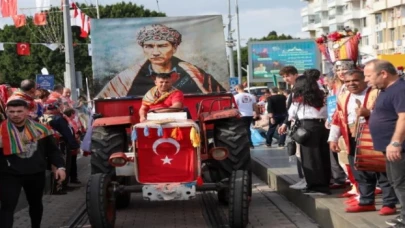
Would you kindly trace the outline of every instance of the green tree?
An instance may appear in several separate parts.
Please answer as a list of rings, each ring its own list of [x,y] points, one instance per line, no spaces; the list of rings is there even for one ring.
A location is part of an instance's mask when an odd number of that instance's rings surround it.
[[[37,43],[45,43],[49,42],[45,37],[51,34],[44,34],[45,29],[34,25],[31,17],[27,17],[27,25],[16,29],[15,25],[5,26],[3,30],[0,30],[0,42],[4,42],[4,51],[0,51],[0,83],[7,83],[18,86],[22,79],[35,79],[35,75],[40,73],[41,68],[46,67],[50,73],[55,75],[56,81],[63,84],[63,77],[65,69],[65,54],[63,50],[58,49],[54,51],[43,45]],[[100,18],[120,18],[143,17],[162,17],[166,16],[165,14],[145,9],[144,6],[131,3],[122,2],[112,5],[100,6]],[[74,47],[75,69],[82,72],[84,77],[89,77],[91,86],[92,78],[92,65],[91,58],[88,54],[87,44],[90,43],[90,39],[80,37],[80,27],[72,27],[72,32]],[[63,29],[62,18],[62,14],[60,8],[52,8],[47,14],[49,26],[57,26],[54,24],[61,21],[58,28]],[[31,43],[31,55],[27,56],[19,56],[16,52],[16,42],[24,42]],[[79,4],[79,8],[85,13],[92,18],[96,18],[96,10],[94,5]],[[60,42],[63,43],[63,35],[59,34]]]
[[[271,31],[267,36],[260,38],[251,38],[250,37],[249,42],[254,41],[266,41],[281,40],[285,40],[296,39],[292,37],[293,36],[283,34],[279,35],[278,35],[276,31]],[[247,46],[241,48],[241,66],[245,68],[245,70],[248,64],[248,48]],[[237,52],[236,49],[233,53],[235,62],[234,60],[234,62],[236,71],[237,74]],[[246,72],[242,71],[243,76],[246,76]]]

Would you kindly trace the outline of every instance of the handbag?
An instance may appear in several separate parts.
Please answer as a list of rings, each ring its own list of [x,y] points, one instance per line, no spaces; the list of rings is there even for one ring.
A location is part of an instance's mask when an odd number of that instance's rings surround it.
[[[290,141],[289,143],[288,141],[286,148],[287,146],[287,152],[288,156],[294,156],[296,154],[297,146],[295,141]]]
[[[299,108],[300,104],[297,109],[297,112],[295,116],[295,120],[294,124],[291,128],[290,134],[290,138],[299,144],[303,144],[307,141],[310,136],[310,132],[302,127],[301,124],[301,123],[298,118],[298,113],[297,115]]]

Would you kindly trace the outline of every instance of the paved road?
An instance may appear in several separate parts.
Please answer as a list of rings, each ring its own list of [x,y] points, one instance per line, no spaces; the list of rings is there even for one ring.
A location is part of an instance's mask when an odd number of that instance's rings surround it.
[[[227,210],[226,206],[220,206],[217,202],[215,193],[198,194],[197,199],[189,201],[167,202],[149,202],[142,200],[139,193],[134,193],[132,197],[131,203],[129,207],[117,212],[116,228],[138,227],[144,227],[151,228],[156,227],[181,228],[192,227],[190,228],[209,227],[226,227],[227,221]],[[250,222],[248,227],[285,228],[305,227],[306,228],[317,227],[304,214],[279,195],[270,189],[255,176],[253,181],[254,187],[252,200],[250,210]],[[85,199],[85,189],[84,184],[67,195],[61,196],[52,196],[48,195],[44,196],[44,212],[42,228],[67,227],[68,222],[83,203]],[[20,228],[30,227],[28,212],[26,207],[15,214],[15,227]],[[80,172],[82,181],[87,180],[89,171],[89,165],[84,165]],[[79,160],[81,164],[88,164],[90,158],[83,158]],[[213,224],[209,216],[216,216],[215,221],[223,224]],[[84,221],[85,225],[80,227],[90,227],[90,225]],[[206,205],[210,206],[210,210],[206,210]]]

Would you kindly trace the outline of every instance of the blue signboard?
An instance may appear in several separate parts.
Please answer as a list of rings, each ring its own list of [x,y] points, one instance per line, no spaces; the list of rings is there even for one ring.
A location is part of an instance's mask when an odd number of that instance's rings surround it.
[[[239,81],[237,77],[231,77],[233,78],[229,78],[230,91],[233,93],[237,93],[236,92],[234,88],[234,87],[239,84]]]
[[[284,40],[282,41],[269,41],[253,42],[249,43],[249,61],[251,80],[257,82],[266,82],[274,80],[272,75],[277,75],[277,80],[282,81],[280,77],[279,72],[284,66],[291,65],[297,68],[299,75],[308,69],[313,68],[319,69],[321,64],[319,52],[316,44],[314,40]]]
[[[333,115],[334,114],[337,107],[337,96],[329,96],[327,99],[327,109],[328,117],[328,121],[331,122]]]
[[[36,75],[36,79],[37,87],[40,88],[48,90],[53,90],[55,83],[54,79],[54,75]]]

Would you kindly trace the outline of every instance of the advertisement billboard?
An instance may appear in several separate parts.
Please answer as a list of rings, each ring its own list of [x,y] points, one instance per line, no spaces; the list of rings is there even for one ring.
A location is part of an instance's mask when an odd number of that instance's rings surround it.
[[[251,82],[272,82],[276,84],[283,81],[279,73],[281,68],[288,65],[292,65],[296,67],[299,73],[303,73],[304,70],[312,68],[321,69],[321,58],[315,42],[315,40],[305,39],[303,40],[293,40],[271,41],[265,41],[249,42],[248,46],[249,50],[249,61],[250,71],[249,73]]]
[[[107,97],[117,97],[142,96],[155,85],[154,80],[155,76],[162,73],[169,74],[173,81],[173,86],[181,90],[186,94],[221,92],[229,90],[229,75],[222,17],[221,15],[211,15],[207,16],[139,18],[129,18],[92,20],[92,50],[93,80],[94,88],[98,98]]]

